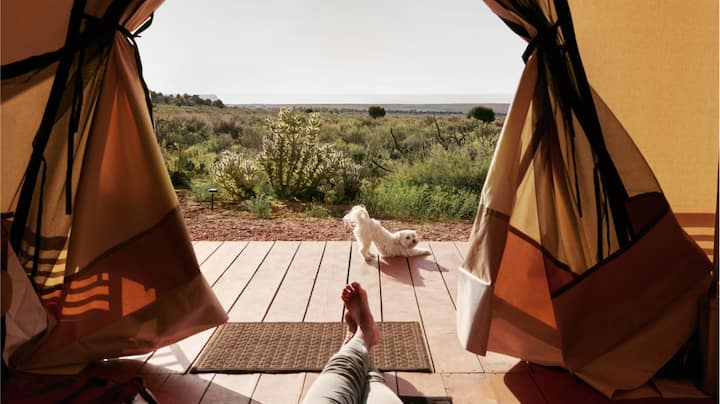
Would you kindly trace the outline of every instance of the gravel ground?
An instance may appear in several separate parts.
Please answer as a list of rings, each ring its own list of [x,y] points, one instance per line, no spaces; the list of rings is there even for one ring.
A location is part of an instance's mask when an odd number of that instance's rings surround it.
[[[222,206],[211,210],[208,206],[182,203],[183,210],[186,224],[192,240],[283,240],[287,241],[308,240],[326,241],[335,240],[353,240],[351,229],[345,226],[339,214],[335,217],[318,218],[305,216],[301,207],[289,207],[276,208],[269,219],[258,219],[252,214],[237,207]],[[467,241],[473,224],[469,221],[455,222],[408,222],[393,220],[382,220],[383,225],[391,231],[406,229],[416,230],[421,239],[431,241]]]

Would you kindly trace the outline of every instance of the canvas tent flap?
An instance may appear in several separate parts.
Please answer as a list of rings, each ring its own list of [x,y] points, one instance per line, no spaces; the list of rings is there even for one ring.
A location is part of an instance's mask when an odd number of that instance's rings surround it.
[[[17,257],[11,249],[3,248],[3,265],[2,272],[3,276],[2,283],[3,303],[8,306],[3,308],[3,314],[5,322],[4,349],[2,353],[2,360],[7,364],[11,355],[21,346],[42,333],[48,326],[48,315],[28,279],[26,274]],[[8,232],[5,220],[3,220],[2,239],[0,243],[5,243]],[[9,296],[9,300],[6,304],[5,301]]]
[[[682,345],[695,328],[699,302],[709,288],[712,266],[703,249],[684,231],[673,214],[674,207],[691,212],[714,212],[715,208],[700,204],[717,191],[714,183],[706,189],[692,175],[698,160],[707,172],[717,171],[717,156],[708,159],[698,145],[717,151],[717,5],[699,2],[712,17],[702,18],[703,28],[678,28],[670,35],[675,42],[680,34],[693,36],[692,45],[683,50],[694,60],[715,66],[698,71],[713,90],[693,93],[698,78],[669,86],[682,99],[702,96],[693,105],[707,101],[716,107],[705,118],[689,112],[683,129],[654,118],[660,109],[654,94],[666,90],[656,79],[685,65],[683,59],[662,60],[674,67],[653,69],[646,81],[641,73],[652,66],[635,65],[633,50],[640,36],[649,37],[645,25],[626,22],[638,16],[635,2],[618,7],[611,2],[486,0],[491,9],[515,32],[530,43],[523,57],[527,64],[491,164],[472,233],[468,255],[459,276],[458,301],[458,334],[464,347],[483,354],[486,348],[543,364],[559,364],[577,373],[609,397],[618,389],[633,389],[645,383]],[[695,119],[703,119],[691,135],[704,138],[696,145],[686,140],[683,148],[705,156],[688,163],[690,174],[655,176],[651,168],[659,164],[682,171],[676,162],[643,157],[647,147],[671,149],[674,142],[683,138]],[[611,69],[600,56],[614,50],[602,33],[611,31],[615,41],[622,42],[626,34],[633,43],[617,46],[628,53],[619,55]],[[683,22],[698,11],[683,12],[685,5],[677,1],[661,12],[646,2],[646,8],[667,17],[679,11]],[[660,134],[675,139],[660,146],[636,145],[635,137]],[[674,196],[681,176],[686,197],[667,199],[662,191],[672,186]],[[716,44],[708,55],[700,54],[698,43]],[[642,116],[628,114],[624,107],[647,108]],[[623,82],[624,73],[630,68],[634,82]],[[591,55],[587,75],[583,64],[585,55]],[[683,75],[663,78],[682,82]],[[668,48],[656,47],[651,52],[664,52]],[[608,101],[605,92],[618,96]]]
[[[21,346],[10,358],[11,365],[20,370],[49,373],[77,371],[90,361],[123,355],[143,354],[224,322],[227,316],[201,274],[154,135],[134,34],[130,33],[145,23],[160,1],[57,2],[53,7],[57,17],[34,50],[50,52],[39,58],[3,49],[2,147],[3,169],[3,211],[24,211],[27,217],[14,218],[15,243],[24,272],[30,274],[45,309],[55,324],[41,335],[40,339]],[[6,9],[3,3],[3,22],[20,16],[8,15],[8,10],[27,14],[27,8],[19,1]],[[57,27],[63,25],[62,42],[57,42]],[[3,25],[3,46],[11,33]],[[12,113],[28,110],[20,115],[28,120],[14,119]],[[55,10],[60,5],[68,7],[62,11]],[[28,170],[34,163],[37,173]]]

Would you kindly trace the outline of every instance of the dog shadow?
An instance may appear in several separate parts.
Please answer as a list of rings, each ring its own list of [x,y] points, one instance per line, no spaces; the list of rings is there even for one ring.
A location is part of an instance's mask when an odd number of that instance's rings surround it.
[[[449,272],[449,269],[437,264],[433,259],[433,255],[426,255],[424,256],[402,257],[377,257],[377,268],[384,274],[399,282],[410,285],[419,286],[425,285],[425,279],[433,276],[431,272],[439,272],[437,273]]]

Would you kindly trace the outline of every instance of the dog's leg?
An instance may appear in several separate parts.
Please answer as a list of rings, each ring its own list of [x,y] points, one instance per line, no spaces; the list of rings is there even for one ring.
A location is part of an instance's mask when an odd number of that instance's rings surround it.
[[[370,243],[363,240],[358,239],[358,242],[360,246],[360,252],[365,260],[366,261],[370,261],[376,258],[375,254],[373,254],[370,250]]]
[[[421,248],[415,248],[417,247],[406,250],[405,256],[409,257],[414,256],[430,255],[431,251]]]

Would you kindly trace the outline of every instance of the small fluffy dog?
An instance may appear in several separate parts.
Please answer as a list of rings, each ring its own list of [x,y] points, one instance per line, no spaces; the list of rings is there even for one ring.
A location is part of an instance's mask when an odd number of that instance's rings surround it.
[[[417,248],[418,240],[415,230],[403,230],[393,233],[384,228],[379,221],[370,217],[365,207],[361,205],[358,205],[353,207],[349,213],[344,216],[343,220],[349,225],[353,227],[353,233],[360,246],[360,251],[366,261],[372,260],[376,256],[369,251],[371,243],[374,243],[381,256],[385,257],[400,256],[406,257],[431,254],[428,250]]]

